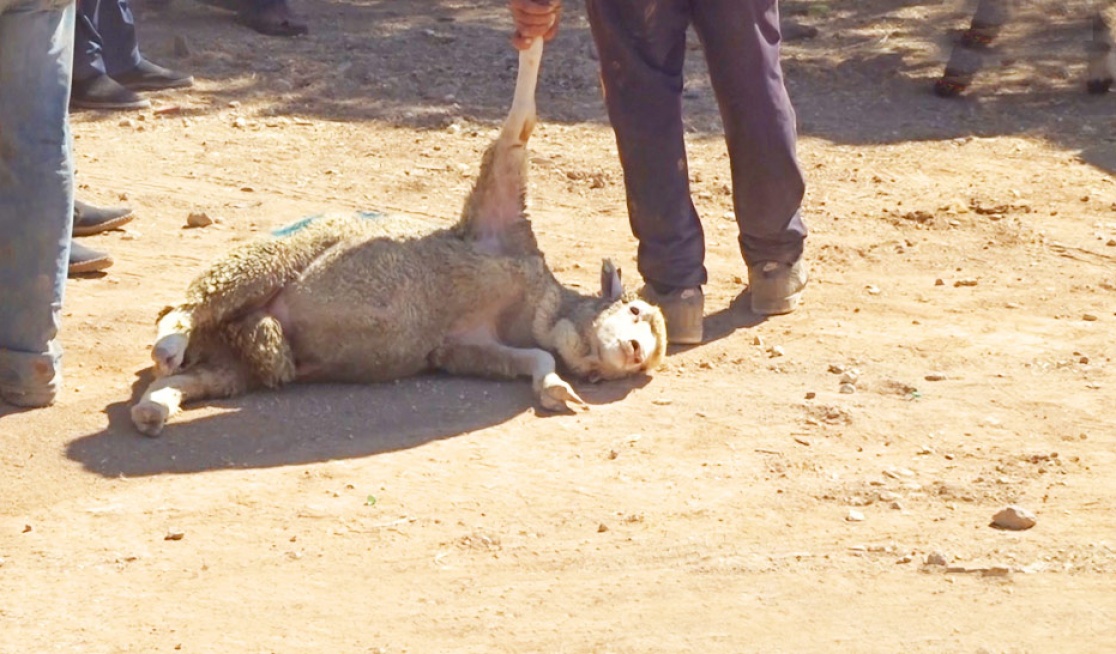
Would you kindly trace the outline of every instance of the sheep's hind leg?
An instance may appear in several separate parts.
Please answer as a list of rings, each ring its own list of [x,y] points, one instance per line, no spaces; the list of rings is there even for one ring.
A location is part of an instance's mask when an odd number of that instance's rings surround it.
[[[586,404],[568,383],[557,374],[555,359],[549,352],[535,348],[515,348],[494,342],[489,344],[469,344],[447,343],[431,354],[431,364],[436,368],[452,374],[507,378],[530,376],[535,394],[542,406],[549,411],[572,410],[576,408],[587,408]]]
[[[457,229],[484,251],[494,254],[509,254],[538,253],[538,246],[527,215],[528,142],[537,120],[535,95],[542,53],[542,39],[535,39],[530,48],[519,53],[519,69],[512,105],[499,136],[484,153],[476,182],[465,203]]]
[[[1108,92],[1112,86],[1116,75],[1116,52],[1114,52],[1116,36],[1113,32],[1116,28],[1116,4],[1111,8],[1098,10],[1092,18],[1092,39],[1088,46],[1088,63],[1086,83],[1087,91],[1092,94],[1102,94]],[[1110,15],[1106,16],[1106,10]]]
[[[277,318],[262,311],[258,311],[241,320],[226,324],[223,332],[226,341],[235,351],[250,373],[268,388],[275,388],[296,378],[296,367],[293,354],[283,331],[283,327]]]
[[[184,402],[210,398],[230,397],[244,393],[248,388],[248,379],[242,367],[235,363],[229,362],[221,364],[201,364],[185,371],[155,380],[148,388],[141,399],[131,408],[131,419],[139,431],[149,436],[158,436],[169,418],[179,412]]]

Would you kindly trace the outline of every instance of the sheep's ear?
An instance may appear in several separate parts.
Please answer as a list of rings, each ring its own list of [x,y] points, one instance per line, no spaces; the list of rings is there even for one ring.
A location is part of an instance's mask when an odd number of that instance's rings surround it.
[[[163,307],[163,308],[158,314],[156,318],[156,323],[168,314],[175,309],[175,306],[168,305]]]
[[[620,299],[623,295],[623,288],[621,278],[621,271],[608,259],[602,260],[601,275],[601,293],[602,297],[610,301],[614,301]]]

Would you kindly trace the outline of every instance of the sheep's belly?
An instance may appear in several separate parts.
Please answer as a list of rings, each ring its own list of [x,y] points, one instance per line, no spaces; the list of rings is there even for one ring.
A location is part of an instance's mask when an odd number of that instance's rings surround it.
[[[398,379],[429,369],[429,355],[462,325],[493,320],[523,294],[522,266],[517,260],[483,257],[453,247],[416,247],[415,242],[374,241],[330,256],[312,265],[300,279],[285,288],[275,302],[299,371],[299,379],[312,381],[375,382]]]

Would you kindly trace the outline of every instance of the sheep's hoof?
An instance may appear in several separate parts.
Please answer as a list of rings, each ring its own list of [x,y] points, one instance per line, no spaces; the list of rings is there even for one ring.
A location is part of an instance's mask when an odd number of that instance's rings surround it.
[[[131,417],[136,428],[142,433],[151,437],[158,436],[164,427],[170,412],[166,406],[150,400],[142,400],[131,408]]]
[[[151,355],[154,362],[155,377],[162,377],[167,376],[177,371],[183,363],[189,339],[185,334],[173,333],[160,338],[153,346]]]
[[[551,373],[544,378],[539,393],[539,400],[544,409],[551,411],[558,411],[587,410],[588,406],[577,394],[570,385],[555,374]]]

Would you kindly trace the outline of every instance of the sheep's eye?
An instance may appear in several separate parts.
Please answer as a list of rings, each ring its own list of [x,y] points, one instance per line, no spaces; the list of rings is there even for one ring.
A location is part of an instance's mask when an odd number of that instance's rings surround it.
[[[632,304],[629,308],[630,313],[634,316],[640,316],[641,312],[638,306]]]

